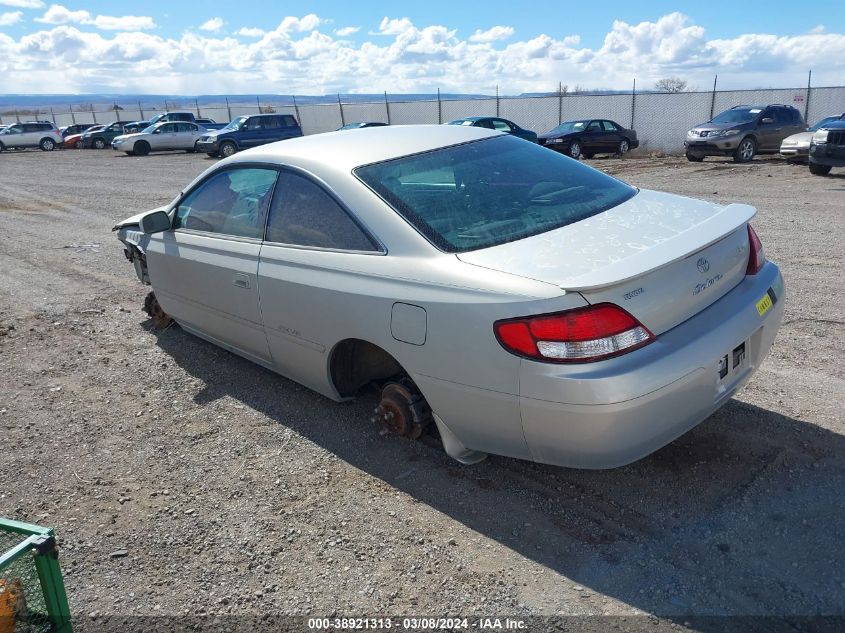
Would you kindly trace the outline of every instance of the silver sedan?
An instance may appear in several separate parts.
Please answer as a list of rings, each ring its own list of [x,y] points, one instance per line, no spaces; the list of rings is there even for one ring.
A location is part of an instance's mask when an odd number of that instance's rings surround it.
[[[188,122],[165,122],[152,125],[137,133],[121,135],[115,138],[111,143],[113,150],[122,151],[129,155],[145,156],[152,151],[182,150],[195,153],[197,140],[209,130],[200,125]]]
[[[115,227],[140,280],[154,287],[146,308],[159,324],[174,319],[184,330],[271,369],[339,402],[353,397],[365,386],[378,385],[382,394],[374,418],[392,432],[414,438],[435,425],[448,455],[470,464],[491,453],[569,467],[606,468],[622,465],[651,453],[706,419],[748,381],[771,347],[785,308],[784,284],[778,267],[766,259],[759,239],[749,223],[756,210],[743,204],[721,205],[633,187],[566,156],[512,136],[471,126],[390,126],[316,135],[251,149],[213,165],[165,207],[130,218]]]

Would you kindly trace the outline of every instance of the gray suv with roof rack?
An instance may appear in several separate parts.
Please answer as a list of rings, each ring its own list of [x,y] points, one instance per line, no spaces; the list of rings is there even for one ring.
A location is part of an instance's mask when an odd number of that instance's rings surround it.
[[[749,162],[756,154],[773,154],[779,152],[782,141],[787,137],[806,130],[807,126],[800,112],[792,106],[781,104],[763,106],[739,105],[722,112],[707,123],[699,125],[688,131],[684,144],[687,159],[694,162],[700,162],[707,156],[732,156],[735,162]]]

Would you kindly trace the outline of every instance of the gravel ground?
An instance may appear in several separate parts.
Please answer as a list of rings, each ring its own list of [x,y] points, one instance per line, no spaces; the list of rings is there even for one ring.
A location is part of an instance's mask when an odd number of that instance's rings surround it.
[[[140,309],[145,295],[110,228],[117,220],[166,202],[214,160],[184,153],[133,158],[93,151],[4,152],[0,165],[0,515],[51,526],[58,531],[71,610],[78,616],[245,614],[347,615],[652,615],[681,629],[693,615],[845,615],[845,451],[844,426],[845,171],[820,179],[805,168],[769,158],[741,166],[716,158],[695,165],[677,157],[587,161],[633,184],[723,202],[748,202],[760,210],[754,223],[769,256],[781,265],[788,288],[785,320],[771,353],[751,383],[717,414],[655,455],[611,472],[569,470],[495,457],[469,468],[450,460],[436,444],[380,436],[369,420],[373,396],[340,405],[175,328],[155,332]]]

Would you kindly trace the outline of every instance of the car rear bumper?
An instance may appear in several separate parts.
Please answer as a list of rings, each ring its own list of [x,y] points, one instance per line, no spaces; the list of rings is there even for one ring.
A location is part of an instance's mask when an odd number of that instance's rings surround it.
[[[822,143],[820,144],[813,144],[810,149],[809,156],[809,160],[813,163],[835,167],[841,167],[845,166],[845,146],[839,145],[832,145],[828,143]]]
[[[595,469],[621,466],[650,454],[700,423],[728,401],[758,368],[771,346],[783,316],[785,294],[780,270],[772,263],[767,263],[757,275],[747,277],[726,295],[694,317],[658,337],[656,341],[635,352],[602,362],[583,365],[554,365],[523,360],[520,379],[520,409],[525,439],[535,461],[563,466]],[[756,306],[771,288],[776,295],[776,302],[761,317]],[[728,371],[724,378],[719,377],[719,361],[728,356]],[[745,355],[734,368],[734,353]]]

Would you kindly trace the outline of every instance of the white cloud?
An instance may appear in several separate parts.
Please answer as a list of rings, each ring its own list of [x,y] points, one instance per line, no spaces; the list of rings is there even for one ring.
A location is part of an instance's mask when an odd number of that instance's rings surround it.
[[[224,22],[220,17],[215,17],[208,20],[198,27],[201,30],[211,32],[217,32],[224,26]]]
[[[72,11],[61,5],[50,5],[48,10],[41,17],[35,18],[35,22],[58,25],[58,24],[75,23],[83,23],[90,22],[91,16],[89,12],[84,10]]]
[[[333,32],[340,37],[347,37],[356,33],[360,31],[360,27],[356,27],[348,26],[350,27],[345,27],[337,29]]]
[[[238,35],[246,37],[252,37],[256,38],[261,37],[266,34],[263,29],[250,27],[243,27],[236,32],[237,36]]]
[[[438,88],[451,92],[492,92],[498,84],[503,94],[555,90],[559,82],[588,88],[624,88],[636,77],[638,85],[651,86],[659,77],[680,76],[692,85],[707,86],[718,72],[720,88],[790,87],[806,85],[806,69],[813,68],[814,84],[840,85],[845,74],[845,34],[824,31],[793,35],[747,34],[732,38],[708,39],[704,30],[679,12],[636,24],[614,21],[599,47],[584,46],[576,34],[560,38],[538,32],[518,41],[490,39],[496,27],[461,38],[449,25],[415,26],[407,17],[381,19],[376,37],[359,43],[327,30],[332,23],[313,14],[285,17],[270,31],[246,27],[229,36],[191,31],[169,38],[139,30],[111,33],[86,28],[98,23],[89,13],[52,5],[40,19],[52,25],[16,38],[0,32],[0,72],[6,92],[159,92],[190,94],[271,92],[275,93],[328,94],[339,92],[431,92]]]
[[[387,17],[384,17],[381,22],[377,31],[371,31],[370,34],[385,35],[398,35],[413,28],[413,23],[406,17],[399,19],[391,19]]]
[[[491,42],[510,38],[514,33],[513,27],[507,26],[495,26],[485,31],[476,30],[474,34],[470,36],[469,40],[475,42]]]
[[[41,0],[0,0],[0,5],[3,5],[17,8],[34,9],[43,8],[45,3]]]
[[[146,16],[112,16],[98,15],[92,18],[91,14],[85,10],[70,10],[62,5],[52,4],[41,17],[35,18],[35,22],[54,25],[58,25],[74,23],[93,26],[103,30],[130,31],[148,30],[156,27],[153,18]]]
[[[13,12],[8,12],[0,13],[0,26],[10,26],[17,23],[21,21],[23,15],[21,11],[15,11]]]

